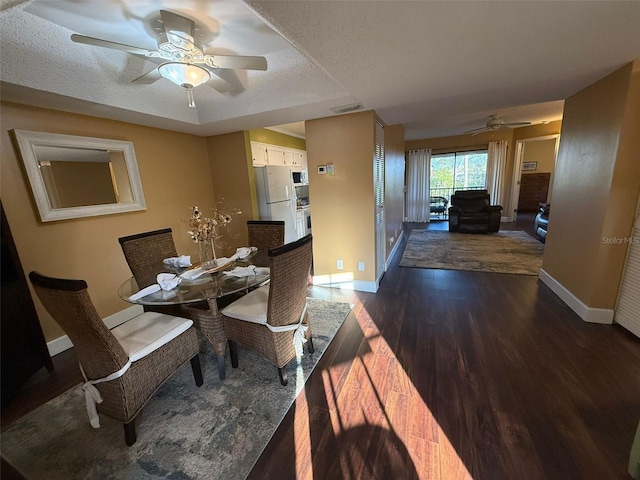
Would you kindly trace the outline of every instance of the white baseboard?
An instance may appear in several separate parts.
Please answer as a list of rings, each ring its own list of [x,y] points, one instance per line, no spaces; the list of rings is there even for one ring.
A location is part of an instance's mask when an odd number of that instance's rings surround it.
[[[104,318],[103,320],[106,326],[110,329],[114,328],[119,325],[144,312],[142,305],[133,305],[116,313]],[[50,356],[56,355],[74,346],[68,336],[64,335],[46,343]]]
[[[313,277],[313,284],[319,286],[344,289],[374,293],[377,292],[377,283],[368,281],[354,280],[352,277],[353,275],[349,273],[337,274],[319,275]]]
[[[356,280],[353,279],[353,274],[346,272],[348,273],[342,273],[313,276],[313,285],[335,288],[346,289],[371,293],[376,293],[379,287],[380,282],[382,278],[378,278],[375,282]],[[404,235],[404,231],[401,231],[390,254],[385,262],[385,273],[388,268],[391,260],[399,248],[400,242]]]
[[[574,295],[555,279],[541,268],[539,276],[539,279],[546,285],[562,300],[584,321],[590,323],[609,324],[613,323],[614,309],[590,308]]]
[[[395,242],[395,244],[388,257],[385,263],[385,271],[389,268],[389,264],[399,248],[400,242],[404,235],[404,231],[401,231],[401,232],[398,236]]]

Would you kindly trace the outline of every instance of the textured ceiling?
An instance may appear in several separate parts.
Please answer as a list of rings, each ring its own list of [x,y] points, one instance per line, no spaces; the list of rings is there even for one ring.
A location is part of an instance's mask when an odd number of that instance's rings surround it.
[[[564,99],[628,62],[640,57],[640,2],[444,1],[275,1],[223,2],[187,1],[12,1],[3,1],[0,14],[2,99],[129,121],[203,135],[292,123],[334,114],[328,108],[358,102],[366,109],[374,109],[387,124],[404,124],[407,139],[453,135],[482,126],[490,114],[499,113],[508,121],[552,121],[560,118]],[[185,91],[164,78],[150,85],[131,84],[131,80],[154,68],[157,63],[125,52],[72,43],[70,33],[78,33],[155,50],[160,8],[175,12],[195,20],[207,53],[266,56],[269,67],[266,72],[226,71],[236,85],[235,92],[221,94],[206,84],[195,89],[197,109],[188,109]]]

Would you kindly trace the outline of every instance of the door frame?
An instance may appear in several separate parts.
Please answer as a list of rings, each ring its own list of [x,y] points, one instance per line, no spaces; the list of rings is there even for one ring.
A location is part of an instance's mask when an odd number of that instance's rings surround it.
[[[550,179],[549,192],[547,198],[547,203],[551,203],[552,189],[556,166],[557,164],[560,134],[552,134],[550,135],[521,139],[516,141],[514,159],[513,177],[512,181],[511,196],[510,202],[511,210],[508,217],[508,222],[515,222],[517,217],[517,209],[519,197],[522,172],[522,165],[524,158],[525,145],[527,142],[544,141],[556,138],[555,147],[555,151],[554,168],[551,174]]]
[[[375,275],[376,287],[378,287],[383,276],[386,271],[386,226],[385,197],[386,193],[385,176],[386,156],[384,140],[384,125],[376,119],[375,126],[375,135],[373,164],[374,190],[374,224],[375,238],[374,242],[375,248]],[[381,158],[377,157],[378,141],[379,135],[381,140],[380,150]],[[381,203],[377,204],[377,197],[378,189],[382,190],[380,198]],[[380,171],[378,168],[378,161],[380,164]],[[380,223],[378,220],[380,216],[382,217]]]

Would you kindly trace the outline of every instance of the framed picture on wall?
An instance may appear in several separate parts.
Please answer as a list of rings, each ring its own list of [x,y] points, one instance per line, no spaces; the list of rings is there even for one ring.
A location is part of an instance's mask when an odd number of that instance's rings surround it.
[[[537,168],[537,162],[535,161],[531,161],[533,162],[523,162],[523,165],[522,170],[525,171],[535,171]]]

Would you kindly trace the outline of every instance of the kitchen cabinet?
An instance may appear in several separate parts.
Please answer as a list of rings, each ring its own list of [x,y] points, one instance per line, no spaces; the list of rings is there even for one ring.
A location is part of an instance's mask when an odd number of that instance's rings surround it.
[[[285,166],[285,152],[282,148],[268,145],[266,149],[267,151],[267,157],[268,165],[272,165]]]
[[[298,238],[302,238],[305,234],[306,229],[305,220],[305,213],[303,209],[297,209],[296,214],[296,230]]]
[[[251,141],[251,147],[253,166],[257,166],[274,165],[291,167],[297,170],[306,170],[306,151],[291,148]]]
[[[266,146],[262,144],[255,142],[251,142],[252,157],[253,161],[253,166],[262,166],[267,165],[267,153]]]
[[[292,166],[299,167],[304,167],[304,163],[303,161],[305,152],[298,150],[296,150],[292,152]]]
[[[283,153],[284,155],[284,165],[287,166],[294,166],[294,151],[290,149],[285,149]]]

